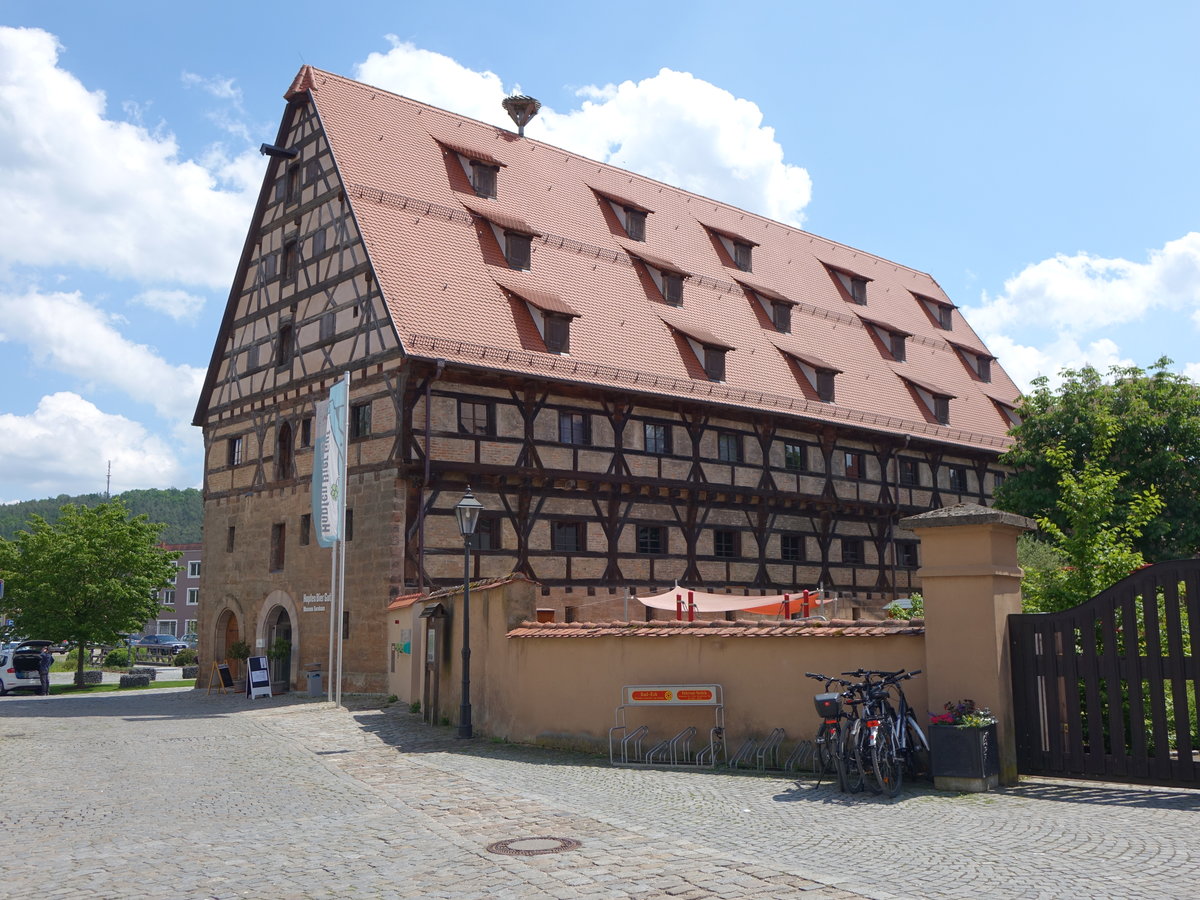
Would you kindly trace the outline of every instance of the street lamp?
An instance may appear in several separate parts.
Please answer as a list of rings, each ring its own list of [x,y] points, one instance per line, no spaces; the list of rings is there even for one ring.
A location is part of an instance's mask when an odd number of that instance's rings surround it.
[[[459,529],[464,541],[464,587],[461,664],[462,672],[460,718],[457,737],[461,739],[473,737],[472,716],[469,693],[470,687],[470,555],[472,540],[483,506],[480,502],[476,500],[468,486],[467,492],[456,506],[455,511]]]

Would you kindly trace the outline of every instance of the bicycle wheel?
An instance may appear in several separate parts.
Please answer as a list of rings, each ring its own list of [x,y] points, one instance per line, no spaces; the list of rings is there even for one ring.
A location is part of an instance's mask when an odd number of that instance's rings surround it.
[[[816,751],[815,758],[817,774],[822,776],[834,772],[834,758],[835,752],[829,741],[835,738],[830,732],[829,726],[822,724],[816,735],[815,744]]]
[[[878,789],[889,797],[895,797],[899,792],[903,779],[903,764],[897,755],[895,738],[891,723],[887,719],[880,721],[875,742],[871,749],[872,770]]]
[[[931,777],[932,772],[929,746],[925,735],[913,716],[909,715],[906,719],[906,767],[911,777]]]
[[[863,790],[865,783],[865,763],[870,758],[864,754],[862,745],[866,735],[866,729],[862,727],[860,720],[851,720],[844,730],[844,738],[842,746],[842,760],[845,772],[845,790],[851,793],[857,793]]]

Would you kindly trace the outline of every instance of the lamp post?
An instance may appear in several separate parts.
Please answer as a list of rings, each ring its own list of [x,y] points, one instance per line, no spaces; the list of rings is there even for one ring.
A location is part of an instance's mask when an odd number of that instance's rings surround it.
[[[461,664],[462,672],[460,718],[457,737],[461,739],[473,737],[472,715],[469,692],[470,687],[470,566],[472,538],[477,525],[480,513],[484,508],[480,502],[476,500],[468,486],[467,492],[456,506],[455,511],[459,529],[464,541],[464,591],[463,608]]]

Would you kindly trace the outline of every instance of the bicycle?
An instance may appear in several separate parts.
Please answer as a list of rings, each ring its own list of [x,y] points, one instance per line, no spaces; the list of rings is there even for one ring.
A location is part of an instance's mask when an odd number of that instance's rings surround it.
[[[824,682],[825,692],[814,696],[814,703],[821,720],[815,739],[816,758],[820,768],[818,782],[831,770],[836,776],[839,791],[848,791],[848,781],[844,751],[844,741],[841,723],[847,717],[842,708],[842,701],[847,692],[829,691],[834,683],[850,689],[852,683],[840,678],[814,673],[805,673],[806,677]],[[861,790],[861,778],[859,778],[857,790]]]
[[[928,743],[912,712],[900,683],[920,674],[921,670],[892,672],[862,669],[842,674],[864,678],[863,682],[856,686],[863,698],[857,719],[851,729],[851,746],[857,765],[864,770],[868,769],[878,790],[893,798],[898,794],[906,772],[914,777],[928,772],[929,758]],[[893,687],[897,690],[899,709],[892,704],[890,691]]]

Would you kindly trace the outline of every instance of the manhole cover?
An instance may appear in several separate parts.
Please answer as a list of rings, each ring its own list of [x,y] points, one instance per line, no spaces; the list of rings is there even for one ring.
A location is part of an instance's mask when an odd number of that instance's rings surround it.
[[[516,856],[532,856],[564,852],[575,849],[581,846],[580,842],[573,839],[543,836],[539,837],[520,838],[501,841],[488,845],[486,849],[493,853]]]

